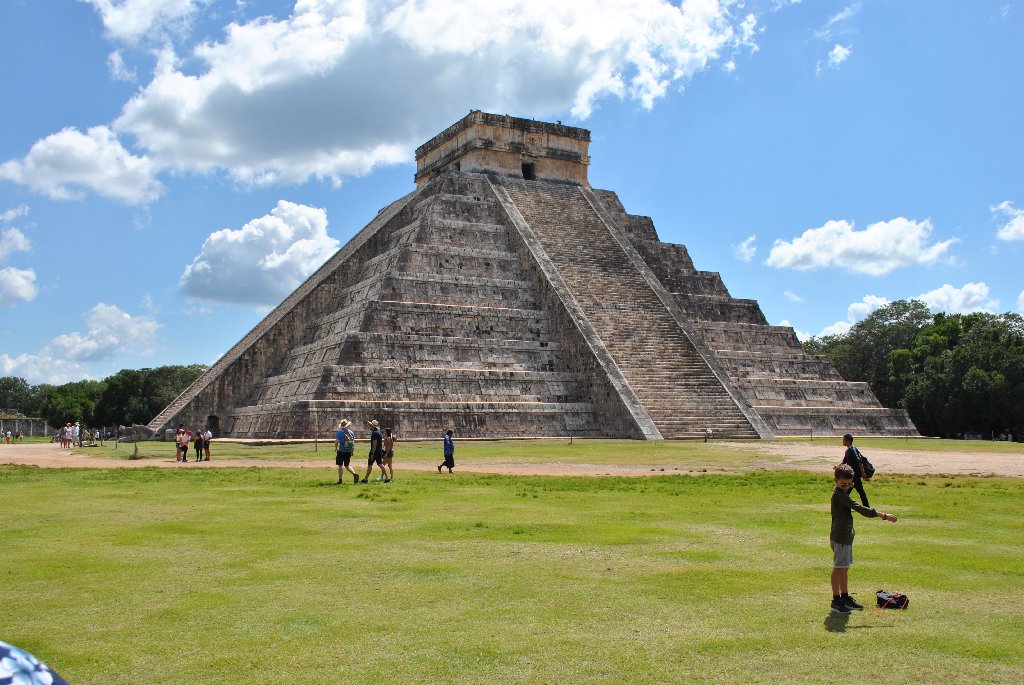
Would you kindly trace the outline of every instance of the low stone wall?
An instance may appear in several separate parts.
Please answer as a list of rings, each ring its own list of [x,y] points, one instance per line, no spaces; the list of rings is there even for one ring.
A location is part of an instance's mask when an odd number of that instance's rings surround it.
[[[56,430],[48,426],[45,419],[41,418],[25,417],[19,417],[17,418],[0,418],[0,433],[6,434],[8,430],[14,435],[20,430],[24,436],[35,436],[52,435]]]

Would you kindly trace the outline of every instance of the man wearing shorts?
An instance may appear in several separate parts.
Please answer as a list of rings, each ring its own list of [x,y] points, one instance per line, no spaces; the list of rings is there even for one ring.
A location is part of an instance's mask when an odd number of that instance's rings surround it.
[[[358,474],[350,467],[350,461],[354,451],[355,439],[354,432],[348,428],[352,423],[344,418],[340,423],[336,435],[335,445],[336,453],[336,464],[338,468],[338,479],[337,484],[342,484],[343,480],[344,471],[348,471],[353,477],[354,483],[358,483],[359,479]]]

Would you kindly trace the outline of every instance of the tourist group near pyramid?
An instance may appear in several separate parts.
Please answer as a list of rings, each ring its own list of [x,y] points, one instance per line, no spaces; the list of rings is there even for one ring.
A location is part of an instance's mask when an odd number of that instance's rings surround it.
[[[650,217],[628,214],[613,191],[591,189],[587,177],[590,132],[584,129],[474,111],[417,149],[416,189],[380,211],[374,219],[149,424],[155,432],[179,425],[210,425],[217,435],[245,438],[331,437],[340,419],[379,421],[404,438],[435,437],[452,427],[460,437],[580,436],[647,439],[862,435],[917,435],[905,411],[882,407],[865,383],[844,381],[825,357],[804,354],[792,328],[769,325],[755,300],[732,298],[717,272],[696,270],[684,245],[661,243]]]

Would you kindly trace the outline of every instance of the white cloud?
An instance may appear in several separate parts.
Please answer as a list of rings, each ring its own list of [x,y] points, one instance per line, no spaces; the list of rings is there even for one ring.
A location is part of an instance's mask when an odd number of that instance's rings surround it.
[[[868,294],[863,297],[861,301],[853,303],[849,305],[847,315],[850,322],[857,322],[864,319],[876,310],[891,303],[887,298]]]
[[[189,19],[199,5],[207,5],[209,0],[79,0],[92,5],[100,15],[108,35],[112,38],[130,43],[134,43],[145,37],[152,35],[158,38],[168,31],[177,31],[187,24]]]
[[[822,28],[815,31],[816,37],[827,40],[831,38],[838,25],[851,19],[859,13],[862,8],[862,3],[858,0],[831,17]]]
[[[127,67],[124,62],[121,50],[115,50],[108,55],[107,62],[108,68],[113,78],[120,81],[131,82],[135,82],[137,78],[137,74],[135,70]]]
[[[12,357],[7,354],[0,354],[0,375],[21,377],[30,383],[36,384],[40,383],[61,384],[78,380],[89,377],[87,369],[79,363],[54,358],[48,348],[44,348],[39,354],[22,354]]]
[[[1018,297],[1017,302],[1017,311],[1024,314],[1024,290],[1022,290]]]
[[[757,249],[755,244],[757,236],[755,235],[748,236],[742,243],[732,245],[733,253],[736,259],[743,262],[750,262],[755,255]]]
[[[0,261],[2,261],[10,254],[16,252],[26,252],[30,250],[32,245],[31,241],[24,235],[20,229],[12,227],[4,231],[0,236]]]
[[[852,47],[846,47],[837,43],[829,53],[826,61],[819,61],[816,65],[816,74],[819,75],[826,70],[832,70],[836,69],[844,62],[848,59],[852,51]]]
[[[85,135],[71,126],[36,142],[21,161],[10,160],[0,165],[0,177],[26,185],[36,191],[58,199],[75,199],[83,194],[73,187],[88,188],[102,195],[132,204],[145,203],[159,196],[163,186],[154,178],[155,169],[150,159],[131,155],[120,143],[110,129],[105,126],[90,127]]]
[[[371,3],[354,0],[299,0],[287,19],[266,18],[228,25],[222,41],[202,43],[181,60],[166,49],[151,80],[124,108],[114,128],[133,137],[162,166],[191,171],[227,170],[232,178],[247,183],[300,182],[312,177],[338,182],[342,175],[365,174],[377,165],[411,161],[414,147],[473,108],[532,116],[547,116],[567,111],[584,120],[604,97],[628,98],[648,109],[671,88],[679,87],[725,53],[753,40],[756,18],[732,15],[729,0],[698,0],[680,4],[664,0],[598,0],[552,4],[546,0],[383,0]],[[436,103],[427,112],[423,102]]]
[[[831,335],[841,335],[846,333],[858,322],[864,319],[876,310],[890,303],[887,298],[869,294],[864,296],[860,302],[851,303],[848,308],[846,321],[838,321],[824,328],[817,336],[821,337]]]
[[[190,297],[211,301],[265,305],[276,305],[337,251],[340,243],[327,234],[326,210],[282,201],[269,214],[253,220],[238,230],[224,229],[214,232],[206,239],[199,254],[185,270],[180,280],[180,288]]]
[[[795,303],[799,303],[804,301],[803,297],[791,291],[785,290],[783,294],[788,300]]]
[[[156,334],[163,326],[150,317],[142,316],[133,316],[112,305],[98,303],[85,316],[88,329],[86,333],[74,332],[58,336],[50,343],[64,352],[63,357],[74,362],[107,359],[122,351],[138,354],[150,354],[156,339]]]
[[[38,289],[36,285],[36,275],[33,269],[19,269],[7,267],[0,269],[0,306],[10,306],[19,301],[32,301],[38,293]]]
[[[995,215],[1003,214],[1007,221],[998,231],[997,237],[1002,240],[1024,240],[1024,209],[1019,209],[1015,207],[1011,201],[1005,201],[997,205],[990,206],[990,211]]]
[[[7,210],[0,214],[0,222],[8,223],[16,219],[27,215],[29,211],[29,207],[26,205],[20,205],[20,206]]]
[[[990,290],[987,284],[983,282],[965,284],[962,288],[957,288],[949,284],[945,284],[940,287],[920,295],[915,298],[924,302],[933,312],[962,313],[984,312],[993,313],[999,308],[999,301],[995,299],[988,299]]]
[[[901,267],[934,263],[946,256],[955,238],[928,245],[933,226],[929,220],[915,221],[899,217],[889,221],[877,222],[858,232],[851,223],[844,220],[829,221],[822,227],[809,229],[791,241],[775,240],[765,264],[777,268],[789,268],[804,271],[838,266],[850,272],[881,276]]]
[[[828,65],[832,68],[836,68],[848,59],[853,49],[837,43],[829,53],[828,58]]]

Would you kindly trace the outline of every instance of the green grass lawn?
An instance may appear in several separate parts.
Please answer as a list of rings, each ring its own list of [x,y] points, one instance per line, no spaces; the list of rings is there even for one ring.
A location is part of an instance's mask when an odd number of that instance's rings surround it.
[[[828,615],[830,554],[827,544],[829,479],[802,473],[611,478],[522,477],[412,473],[389,485],[333,486],[330,469],[168,469],[55,470],[1,466],[0,638],[36,653],[75,685],[132,683],[845,683],[852,680],[891,683],[1015,683],[1024,681],[1024,601],[1021,597],[1024,481],[998,478],[885,477],[872,482],[872,502],[902,517],[897,525],[859,518],[851,587],[866,605],[879,586],[908,593],[909,612],[869,610],[841,619]]]

